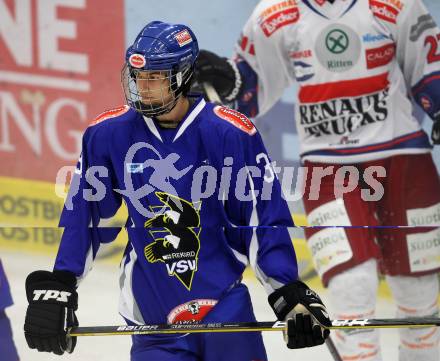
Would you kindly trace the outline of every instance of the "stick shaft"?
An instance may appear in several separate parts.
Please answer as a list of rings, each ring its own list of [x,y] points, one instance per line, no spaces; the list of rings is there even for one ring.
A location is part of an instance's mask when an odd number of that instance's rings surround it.
[[[203,85],[204,90],[209,99],[209,101],[220,104],[222,103],[221,99],[216,90],[212,85],[212,84],[205,82]]]
[[[329,351],[329,352],[333,358],[334,361],[343,361],[343,360],[338,351],[336,347],[331,338],[332,337],[327,337],[327,340],[326,338],[325,343]]]
[[[273,331],[282,331],[286,329],[286,323],[281,321],[271,321],[269,322],[229,323],[188,324],[188,325],[177,324],[173,325],[160,324],[154,325],[146,325],[126,326],[128,325],[114,326],[76,327],[70,329],[69,336],[87,336],[110,335],[135,335],[146,334],[195,333],[218,332],[250,332]],[[344,320],[332,320],[332,326],[327,328],[332,330],[339,329],[374,328],[409,328],[436,327],[440,326],[440,318],[410,318],[408,319],[366,319]]]
[[[168,325],[164,324],[152,325],[144,325],[128,326],[126,325],[118,326],[77,327],[71,329],[69,335],[74,336],[114,335],[122,334],[129,335],[151,334],[185,333],[226,332],[246,332],[269,331],[276,331],[285,329],[285,322],[252,322],[248,323],[218,323],[196,324],[190,324],[186,325],[182,324]]]

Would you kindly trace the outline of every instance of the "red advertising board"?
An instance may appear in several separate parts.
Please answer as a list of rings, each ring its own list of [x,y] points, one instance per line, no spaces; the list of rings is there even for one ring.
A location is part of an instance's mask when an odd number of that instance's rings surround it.
[[[63,166],[75,164],[80,152],[81,136],[88,123],[99,113],[122,104],[123,98],[120,83],[120,71],[123,66],[125,45],[124,6],[123,0],[96,1],[92,0],[0,0],[0,176],[54,182],[58,169]]]

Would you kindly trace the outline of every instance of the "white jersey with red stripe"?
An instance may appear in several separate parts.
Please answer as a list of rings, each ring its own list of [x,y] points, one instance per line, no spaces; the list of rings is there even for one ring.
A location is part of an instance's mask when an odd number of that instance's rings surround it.
[[[413,114],[412,99],[416,100],[432,118],[440,114],[440,31],[421,0],[335,0],[333,4],[323,0],[264,0],[259,3],[246,25],[237,48],[237,62],[246,61],[258,77],[258,106],[260,114],[269,110],[282,95],[285,89],[295,83],[299,85],[296,123],[299,136],[302,160],[336,163],[362,162],[398,154],[430,153],[431,146],[428,137]]]

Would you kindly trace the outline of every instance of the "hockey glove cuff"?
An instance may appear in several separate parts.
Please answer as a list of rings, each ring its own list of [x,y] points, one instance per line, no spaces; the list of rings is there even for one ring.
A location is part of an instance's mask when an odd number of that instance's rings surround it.
[[[26,280],[26,293],[29,304],[26,314],[24,327],[25,337],[29,347],[32,349],[36,349],[41,352],[52,352],[58,355],[62,355],[65,351],[72,353],[76,345],[76,337],[71,338],[67,336],[67,330],[71,327],[78,325],[78,321],[75,315],[78,305],[78,296],[75,288],[76,282],[76,278],[73,273],[65,271],[35,271],[28,276]]]

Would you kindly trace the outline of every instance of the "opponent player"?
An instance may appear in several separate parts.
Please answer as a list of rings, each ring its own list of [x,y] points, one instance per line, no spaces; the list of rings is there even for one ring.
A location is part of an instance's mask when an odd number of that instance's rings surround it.
[[[196,72],[197,81],[211,83],[226,103],[251,116],[264,113],[279,99],[286,88],[295,83],[299,86],[296,123],[300,141],[301,159],[308,171],[304,204],[310,225],[329,226],[414,226],[410,228],[346,228],[308,230],[306,234],[318,272],[329,291],[336,318],[371,318],[375,312],[377,285],[377,259],[386,275],[398,307],[398,316],[405,317],[437,315],[439,290],[437,273],[440,267],[440,182],[431,154],[431,143],[413,115],[412,99],[434,120],[432,142],[440,144],[440,32],[434,20],[420,0],[285,0],[263,0],[258,5],[245,26],[233,60],[228,60],[206,51],[201,51]],[[400,360],[439,360],[439,333],[437,329],[401,330]],[[335,333],[338,349],[345,360],[381,360],[377,331]],[[362,179],[375,167],[381,171],[378,183],[384,189],[384,197],[376,201],[364,194],[359,186],[342,197],[335,196],[335,189],[343,185],[334,175],[344,165],[356,165]],[[311,184],[313,169],[325,175],[320,184]],[[319,199],[313,200],[307,196],[314,190],[320,189]]]
[[[78,323],[74,314],[78,305],[77,284],[88,272],[101,243],[112,241],[120,230],[102,227],[116,212],[123,199],[127,205],[129,216],[127,227],[129,240],[121,266],[120,314],[131,324],[249,321],[255,320],[247,288],[240,282],[247,263],[251,265],[269,294],[269,301],[279,319],[290,319],[286,340],[289,348],[297,348],[322,344],[329,333],[320,327],[330,322],[320,298],[298,279],[294,250],[286,227],[294,225],[260,137],[251,121],[236,111],[204,102],[203,98],[188,95],[198,48],[196,37],[187,26],[156,22],[148,23],[126,52],[126,63],[122,72],[123,85],[128,105],[102,114],[85,132],[80,160],[60,222],[64,232],[53,272],[35,271],[27,277],[26,288],[29,305],[24,326],[26,339],[31,348],[58,354],[74,351],[76,339],[66,337],[66,328]],[[131,360],[267,360],[260,333],[216,334],[178,336],[134,336],[131,354]]]
[[[7,361],[18,361],[19,357],[14,343],[13,338],[10,322],[7,316],[5,311],[7,307],[11,306],[13,303],[8,282],[6,276],[5,272],[3,268],[1,260],[0,261],[0,341],[1,359]]]

